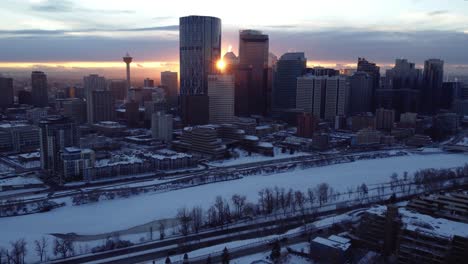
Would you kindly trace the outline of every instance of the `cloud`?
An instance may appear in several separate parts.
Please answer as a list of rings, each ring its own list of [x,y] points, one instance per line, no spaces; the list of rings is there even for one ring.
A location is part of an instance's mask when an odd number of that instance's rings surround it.
[[[141,28],[132,28],[112,29],[108,29],[104,28],[100,29],[88,29],[66,30],[48,30],[36,29],[14,30],[0,30],[0,37],[5,35],[10,36],[31,36],[29,37],[38,36],[53,36],[68,35],[80,33],[84,33],[115,32],[134,32],[157,31],[178,31],[179,25],[167,25],[169,26],[164,26]]]
[[[68,13],[72,12],[101,13],[125,13],[129,14],[134,13],[134,11],[128,10],[113,10],[111,9],[107,10],[103,10],[88,8],[79,7],[69,0],[48,0],[37,3],[33,3],[30,7],[31,11],[50,13]]]
[[[430,16],[436,16],[443,15],[449,13],[447,10],[435,10],[437,11],[433,11],[426,13]]]
[[[365,57],[372,61],[384,64],[392,64],[395,58],[404,57],[418,64],[422,64],[425,59],[432,57],[441,58],[448,64],[454,64],[463,65],[468,64],[468,53],[466,53],[466,43],[468,43],[468,34],[451,31],[416,31],[412,32],[380,31],[346,28],[339,29],[314,31],[267,30],[263,32],[269,35],[270,51],[279,56],[289,50],[304,51],[308,59],[312,61],[354,62],[359,57]],[[23,31],[23,35],[0,38],[0,57],[4,61],[118,61],[127,50],[134,56],[136,64],[142,61],[178,61],[178,37],[165,38],[157,34],[142,34],[129,38],[124,33],[109,37],[91,35],[71,36],[61,31],[46,31],[29,38],[28,33],[39,33],[34,31]],[[235,51],[238,41],[238,29],[223,30],[223,45],[233,44]],[[122,31],[163,30],[174,29],[178,26],[125,29],[115,29]],[[13,32],[0,31],[0,35]],[[176,35],[176,29],[172,31]]]

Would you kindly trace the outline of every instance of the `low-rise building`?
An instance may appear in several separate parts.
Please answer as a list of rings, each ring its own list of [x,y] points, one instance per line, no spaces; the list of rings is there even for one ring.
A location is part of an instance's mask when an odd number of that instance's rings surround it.
[[[0,124],[0,151],[26,152],[35,150],[39,148],[40,146],[39,127],[22,122],[4,122]]]
[[[88,170],[94,167],[95,161],[95,155],[93,150],[89,149],[84,149],[73,147],[66,147],[62,153],[63,169],[63,177],[65,181],[81,180],[89,177],[85,174]]]
[[[352,145],[360,146],[377,145],[381,143],[381,139],[382,135],[379,131],[372,129],[362,129],[356,133],[356,135],[352,141]]]
[[[183,130],[179,141],[173,141],[173,147],[178,150],[185,151],[189,151],[197,153],[208,156],[212,158],[220,158],[224,157],[227,149],[220,138],[218,136],[217,127],[209,125],[203,125],[205,126],[185,127]]]

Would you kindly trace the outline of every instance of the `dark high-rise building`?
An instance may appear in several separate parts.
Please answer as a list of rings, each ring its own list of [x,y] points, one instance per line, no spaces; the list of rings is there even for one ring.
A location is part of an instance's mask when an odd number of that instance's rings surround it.
[[[39,107],[43,107],[48,106],[48,96],[47,77],[45,73],[40,71],[33,71],[31,77],[32,93],[33,105]]]
[[[14,104],[14,99],[13,80],[12,78],[8,78],[0,77],[0,95],[1,93],[0,100],[0,109],[3,108],[7,108]]]
[[[281,56],[277,63],[276,67],[276,71],[274,84],[273,89],[273,104],[272,106],[274,110],[284,110],[297,108],[296,107],[297,76],[298,77],[302,76],[305,71],[306,67],[306,60],[305,56],[303,52],[297,52],[293,53],[286,53]]]
[[[186,17],[181,17],[179,21],[180,57],[180,85],[181,107],[181,115],[184,123],[194,125],[207,123],[209,119],[208,102],[207,92],[208,86],[208,75],[216,73],[216,64],[221,55],[221,20],[215,17],[199,16],[188,16]]]
[[[73,121],[63,116],[50,116],[39,122],[40,134],[41,164],[41,168],[50,175],[58,175],[61,183],[63,179],[60,177],[63,171],[62,154],[65,148],[68,147],[76,146],[78,142],[77,130]]]
[[[93,124],[102,121],[113,121],[115,116],[115,100],[111,91],[97,90],[96,91],[92,91],[90,103],[90,107],[88,107],[88,111],[92,111],[88,113],[88,123]]]
[[[86,103],[84,100],[76,98],[72,100],[66,101],[63,104],[63,110],[64,116],[68,117],[74,121],[78,124],[82,124],[86,122],[87,117],[86,112],[87,110]]]
[[[125,111],[126,116],[127,124],[129,127],[137,127],[139,123],[139,105],[137,102],[133,101],[130,101],[125,103],[125,107],[126,113]]]
[[[29,91],[24,90],[20,90],[19,92],[18,90],[18,103],[21,104],[32,105],[33,103],[32,97],[32,93]]]
[[[314,134],[316,127],[317,121],[315,117],[310,113],[305,112],[303,113],[298,114],[297,119],[297,136],[301,137],[312,138]]]
[[[239,65],[235,65],[234,73],[235,77],[235,93],[234,108],[236,116],[250,116],[249,103],[249,91],[253,90],[252,72],[252,68],[248,66]]]
[[[161,85],[164,86],[166,93],[166,98],[169,105],[169,107],[177,107],[178,103],[178,96],[179,92],[178,85],[178,76],[177,72],[165,71],[161,73]]]
[[[373,79],[368,73],[364,72],[357,72],[349,77],[350,89],[350,113],[352,114],[369,112],[373,112],[372,98],[373,92]]]
[[[458,82],[445,82],[442,84],[442,88],[440,102],[440,108],[443,109],[448,109],[446,110],[452,109],[455,100],[459,98],[458,94],[459,96],[462,87],[462,83]]]
[[[125,99],[127,96],[127,84],[126,80],[110,80],[109,83],[109,89],[112,93],[116,101],[117,100],[125,100]]]
[[[376,90],[380,88],[380,67],[379,67],[374,63],[368,61],[364,58],[358,58],[357,71],[365,72],[369,74],[372,78],[373,85],[372,90],[372,106],[374,110],[376,106]]]
[[[242,67],[247,67],[251,68],[252,74],[252,83],[250,89],[247,90],[248,110],[249,114],[256,114],[265,115],[267,112],[267,95],[268,73],[269,45],[269,36],[257,30],[241,30],[239,33],[239,65]]]
[[[107,83],[104,77],[100,76],[96,74],[92,74],[83,78],[85,95],[85,96],[87,103],[87,114],[88,118],[87,119],[89,124],[93,124],[95,122],[94,119],[94,110],[95,104],[93,101],[93,97],[92,95],[94,91],[102,91],[106,90],[107,86]]]
[[[442,86],[443,80],[443,68],[444,62],[439,59],[430,59],[425,61],[424,67],[423,78],[423,84],[421,92],[421,109],[422,113],[429,114],[433,114],[437,112],[441,107]]]
[[[146,78],[145,80],[144,78],[144,87],[155,87],[155,84],[153,79]]]
[[[407,61],[406,59],[397,59],[394,68],[387,70],[382,84],[382,88],[377,90],[377,107],[379,108],[394,109],[397,118],[399,118],[400,114],[408,112],[418,112],[420,103],[420,90],[422,78],[421,70],[415,68],[415,64]]]

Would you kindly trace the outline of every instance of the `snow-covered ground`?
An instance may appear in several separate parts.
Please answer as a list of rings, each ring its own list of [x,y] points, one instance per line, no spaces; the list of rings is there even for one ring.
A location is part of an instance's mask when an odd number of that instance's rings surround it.
[[[308,153],[300,152],[296,152],[293,154],[289,154],[289,152],[281,153],[281,148],[274,148],[274,157],[262,155],[257,153],[252,153],[251,156],[248,156],[248,152],[238,149],[233,150],[239,155],[239,157],[226,160],[210,162],[209,165],[217,167],[236,165],[256,162],[273,160],[292,157],[304,156],[311,155]]]
[[[467,155],[459,154],[435,154],[431,155],[411,155],[381,159],[365,160],[322,167],[316,167],[303,170],[299,169],[278,174],[249,176],[239,180],[209,184],[157,194],[149,193],[131,197],[126,199],[105,200],[98,203],[72,207],[69,198],[66,206],[44,213],[14,217],[0,218],[0,247],[9,247],[9,242],[21,238],[25,238],[31,248],[34,240],[51,233],[64,233],[93,234],[109,232],[125,229],[159,219],[175,217],[178,207],[191,207],[199,205],[205,208],[212,204],[216,196],[220,195],[228,199],[234,194],[246,195],[249,201],[256,201],[258,197],[258,191],[263,188],[276,186],[304,191],[308,188],[312,188],[325,181],[337,191],[344,192],[350,187],[354,188],[363,183],[370,185],[389,181],[391,173],[395,172],[400,175],[406,171],[410,173],[423,168],[448,168],[464,165],[468,160]],[[33,257],[33,250],[29,250],[29,257]]]
[[[17,176],[17,177],[2,179],[0,179],[0,186],[3,185],[18,185],[37,184],[42,184],[42,181],[34,177],[25,177]]]

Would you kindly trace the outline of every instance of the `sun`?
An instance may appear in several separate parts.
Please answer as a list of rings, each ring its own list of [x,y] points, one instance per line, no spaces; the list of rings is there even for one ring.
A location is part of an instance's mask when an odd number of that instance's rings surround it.
[[[223,71],[225,69],[226,65],[224,61],[220,59],[220,60],[217,61],[216,66],[218,69],[218,70]]]

